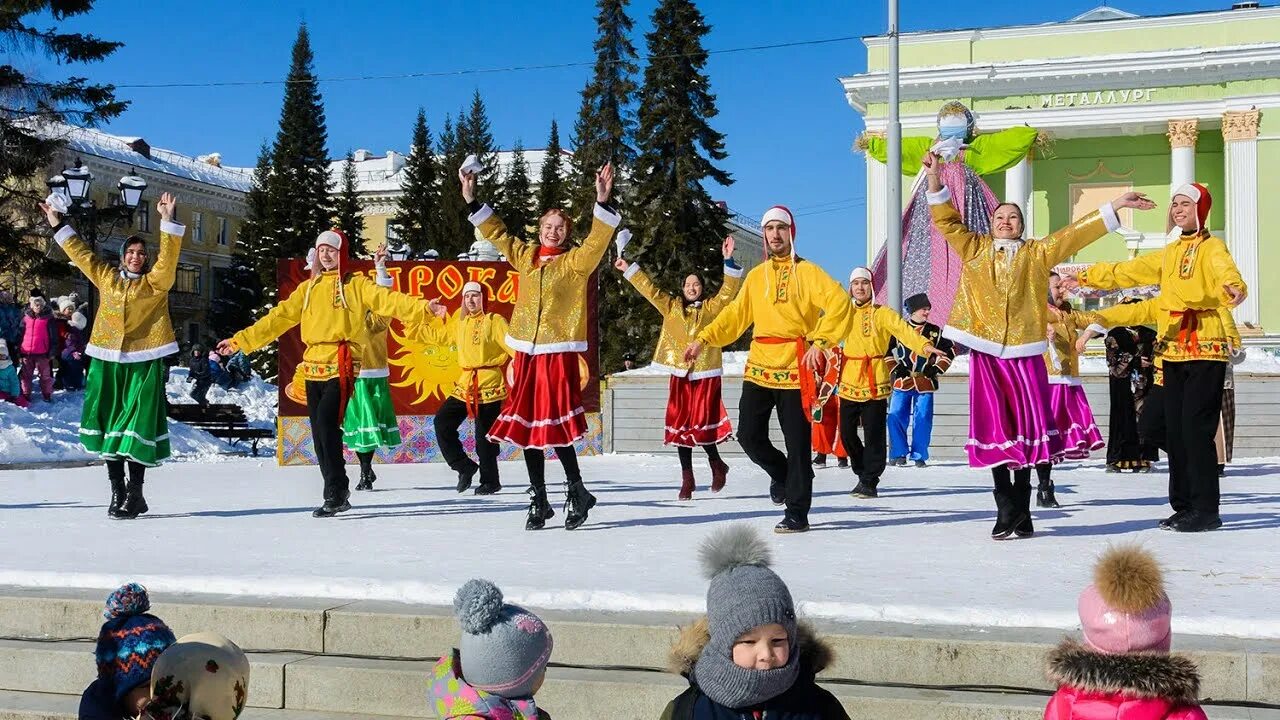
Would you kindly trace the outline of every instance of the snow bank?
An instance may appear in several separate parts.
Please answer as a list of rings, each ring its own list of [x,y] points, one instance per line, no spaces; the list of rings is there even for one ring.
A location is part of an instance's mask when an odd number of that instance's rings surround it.
[[[26,410],[6,402],[0,402],[0,464],[91,462],[98,456],[86,451],[79,443],[78,431],[84,393],[57,391],[49,404],[37,398]],[[231,392],[214,385],[207,395],[210,402],[236,404],[244,407],[251,426],[275,429],[277,392],[276,387],[256,378]],[[173,460],[216,462],[226,460],[228,454],[242,454],[247,448],[232,445],[203,431],[170,419],[169,430]],[[166,389],[169,401],[174,404],[191,403],[186,368],[172,368]],[[265,457],[273,454],[274,440],[263,440],[258,447]]]

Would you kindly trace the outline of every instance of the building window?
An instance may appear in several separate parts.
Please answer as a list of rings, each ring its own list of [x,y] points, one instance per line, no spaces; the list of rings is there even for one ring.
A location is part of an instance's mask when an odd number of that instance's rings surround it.
[[[187,327],[188,333],[188,343],[193,344],[193,345],[198,343],[200,338],[200,327],[198,323],[190,322]]]
[[[136,227],[139,232],[150,232],[151,228],[150,217],[149,213],[150,209],[149,201],[144,200],[140,200],[136,210]]]
[[[217,241],[218,245],[226,246],[228,243],[228,219],[220,217],[218,220],[218,232]]]
[[[201,292],[201,269],[199,265],[179,264],[177,270],[175,283],[173,288],[174,292],[199,295]]]
[[[193,240],[197,243],[201,243],[204,241],[203,230],[203,213],[199,211],[195,211],[192,213],[193,235]]]

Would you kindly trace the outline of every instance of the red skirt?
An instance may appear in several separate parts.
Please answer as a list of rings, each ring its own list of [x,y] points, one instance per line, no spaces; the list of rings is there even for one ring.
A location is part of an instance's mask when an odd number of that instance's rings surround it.
[[[683,377],[671,376],[669,384],[669,399],[666,411],[664,445],[691,447],[719,444],[727,440],[731,434],[732,428],[722,400],[722,378],[717,376],[693,380]]]
[[[582,377],[578,353],[570,352],[530,355],[516,351],[511,368],[513,384],[499,416],[489,431],[488,437],[491,441],[511,444],[521,448],[542,449],[572,445],[587,434],[587,425],[582,399]]]

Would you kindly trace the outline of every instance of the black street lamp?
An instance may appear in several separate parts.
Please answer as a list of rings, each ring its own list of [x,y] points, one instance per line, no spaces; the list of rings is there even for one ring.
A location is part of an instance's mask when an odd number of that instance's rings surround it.
[[[109,221],[110,225],[105,235],[108,239],[114,232],[116,224],[121,222],[130,223],[147,186],[146,181],[131,168],[130,173],[119,180],[117,187],[120,203],[99,208],[90,196],[93,176],[77,157],[73,168],[66,168],[46,181],[49,191],[68,200],[67,216],[77,220],[76,229],[96,256],[100,224]],[[94,289],[90,283],[90,307],[92,308]]]

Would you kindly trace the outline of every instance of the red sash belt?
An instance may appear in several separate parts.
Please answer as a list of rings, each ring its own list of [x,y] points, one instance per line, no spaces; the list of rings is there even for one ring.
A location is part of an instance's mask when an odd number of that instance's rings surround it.
[[[865,375],[867,379],[868,390],[872,399],[878,399],[878,390],[873,371],[873,363],[877,358],[873,356],[853,356],[845,354],[845,359],[861,361],[861,370]]]
[[[775,337],[756,337],[752,339],[764,345],[776,345],[795,344],[797,370],[799,377],[802,403],[807,416],[810,411],[817,396],[817,390],[815,378],[813,372],[806,372],[802,365],[802,359],[807,351],[806,339],[802,337],[789,338]]]
[[[340,394],[340,402],[338,422],[340,427],[345,417],[345,412],[349,400],[353,392],[355,376],[354,364],[349,342],[341,339],[338,343],[337,355],[338,375]]]
[[[1189,354],[1199,356],[1198,335],[1199,316],[1203,311],[1189,308],[1179,311],[1170,311],[1171,317],[1181,320],[1178,333],[1178,343],[1189,349]]]
[[[480,394],[479,371],[486,369],[496,369],[500,370],[505,366],[505,362],[500,364],[480,366],[469,368],[463,368],[464,372],[471,372],[472,374],[470,386],[467,393],[466,402],[467,413],[469,418],[474,420],[478,414],[478,409],[480,402]]]

